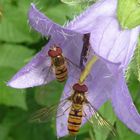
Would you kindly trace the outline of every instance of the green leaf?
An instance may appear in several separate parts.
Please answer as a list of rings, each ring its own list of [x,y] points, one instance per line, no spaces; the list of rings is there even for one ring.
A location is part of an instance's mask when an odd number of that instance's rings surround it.
[[[60,5],[56,5],[55,7],[49,7],[45,12],[47,16],[55,22],[61,24],[62,25],[67,21],[66,16],[70,16],[68,17],[72,18],[74,13],[71,8],[72,7],[66,6],[68,5],[58,4]]]
[[[0,140],[7,140],[5,139],[9,136],[8,135],[10,128],[8,124],[0,124]]]
[[[26,64],[28,59],[33,55],[34,52],[35,51],[28,48],[24,47],[26,46],[19,45],[5,44],[1,44],[0,47],[0,66],[5,66],[12,67],[18,70],[19,69],[24,65]]]
[[[33,106],[35,110],[35,106],[33,98],[31,100],[31,96],[27,96],[27,99],[30,100],[30,106],[28,107],[29,109],[28,111],[24,111],[18,108],[9,108],[7,109],[7,113],[4,118],[2,124],[8,124],[10,128],[8,135],[9,140],[10,139],[17,140],[32,140],[30,139],[36,140],[40,140],[51,139],[55,139],[56,137],[55,133],[52,130],[52,126],[51,122],[40,124],[29,123],[28,121],[30,117],[32,110],[32,108]],[[33,95],[32,93],[28,94],[29,95]],[[3,126],[2,129],[4,128]],[[6,138],[5,140],[7,140]]]
[[[135,74],[136,78],[137,76],[138,81],[140,81],[140,38],[136,49],[133,57],[132,60],[127,69],[126,76],[127,81],[128,81],[132,73]]]
[[[134,59],[137,59],[135,60],[137,73],[138,79],[140,82],[140,38],[138,44],[138,45],[136,49],[136,52],[134,56]]]
[[[11,88],[7,86],[6,87],[6,83],[13,73],[15,73],[16,70],[10,67],[0,67],[0,104],[3,104],[9,106],[15,106],[19,107],[23,109],[27,109],[26,101],[25,90],[19,90]]]
[[[39,36],[36,35],[38,34],[32,33],[30,32],[29,25],[27,23],[28,18],[27,17],[28,10],[26,6],[25,7],[23,6],[28,3],[25,0],[24,2],[26,3],[22,5],[19,4],[19,1],[13,0],[14,1],[5,0],[1,0],[0,3],[1,6],[0,6],[2,10],[1,9],[1,13],[0,28],[0,41],[12,42],[12,43],[29,42],[34,42],[34,40],[37,40]],[[28,1],[29,4],[29,0]],[[29,8],[29,5],[28,6]]]
[[[16,71],[24,65],[26,60],[30,57],[31,57],[34,51],[24,47],[24,46],[19,45],[3,44],[2,44],[0,48],[0,83],[0,104],[2,104],[10,106],[16,106],[20,107],[24,109],[27,109],[25,98],[26,98],[25,94],[25,90],[19,90],[11,88],[7,86],[6,87],[6,83],[16,72]]]
[[[131,29],[132,28],[136,27],[136,26],[140,25],[140,1],[138,0],[118,0],[118,4],[117,15],[120,23],[122,27],[126,29],[127,28]]]
[[[139,95],[140,85],[139,81],[138,81],[136,76],[133,74],[131,74],[130,78],[127,84],[129,88],[129,90],[131,94],[134,101],[138,98],[137,96]]]
[[[71,9],[71,11],[72,11],[74,16],[78,15],[83,11],[86,9],[95,2],[97,1],[95,0],[62,0],[60,1],[68,5]],[[71,17],[70,19],[72,19]]]
[[[140,81],[138,81],[138,78],[136,72],[135,74],[136,68],[136,67],[137,66],[133,65],[134,66],[133,68],[131,63],[130,65],[131,67],[129,69],[127,73],[129,74],[129,77],[127,77],[127,84],[130,92],[133,99],[134,103],[139,111],[140,111],[140,97],[139,99],[140,93],[139,94],[140,89]]]
[[[51,0],[53,1],[47,0],[42,0],[44,1],[39,2],[41,3],[35,2],[34,3],[39,10],[43,13],[45,14],[51,19],[55,22],[60,24],[63,25],[67,20],[66,16],[67,18],[67,16],[71,18],[72,18],[75,13],[72,9],[72,8],[68,6],[63,4],[60,1],[56,0]],[[25,1],[24,3],[24,1],[20,1],[19,3],[20,5],[24,5]],[[29,0],[27,1],[31,1],[29,4],[29,2],[26,2],[27,3],[28,3],[28,7],[29,9],[30,5],[31,2],[33,1]],[[24,6],[25,7],[24,10],[25,8],[26,10],[27,6],[26,7]]]
[[[84,134],[90,131],[91,129],[92,131],[92,129],[91,125],[87,122],[87,123],[83,125],[80,129],[78,133],[78,135]]]
[[[105,126],[97,126],[99,127],[94,126],[94,129],[96,140],[106,140],[110,133],[112,133],[113,136],[113,134],[110,130],[114,131],[111,129],[113,128],[114,130],[113,126],[116,120],[116,116],[113,111],[111,105],[111,103],[110,102],[106,102],[101,108],[100,110],[99,110],[103,117],[111,124],[113,125],[109,128]]]
[[[36,89],[35,91],[36,95],[35,93],[35,98],[38,104],[43,105],[44,105],[48,106],[53,105],[57,103],[59,103],[60,98],[63,91],[64,85],[60,83],[57,81],[52,81],[52,82],[44,86],[37,87],[34,89]]]

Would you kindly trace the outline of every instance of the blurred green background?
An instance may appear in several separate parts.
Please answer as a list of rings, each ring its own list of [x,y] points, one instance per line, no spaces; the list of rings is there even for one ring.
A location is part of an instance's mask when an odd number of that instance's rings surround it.
[[[60,97],[63,90],[63,85],[55,81],[46,86],[42,86],[33,88],[29,88],[24,90],[16,89],[11,88],[6,86],[6,82],[23,66],[41,49],[41,47],[47,43],[47,40],[35,31],[31,30],[28,24],[27,13],[31,2],[34,2],[37,6],[43,12],[49,17],[56,22],[62,25],[69,19],[71,19],[75,14],[79,12],[80,7],[74,8],[62,3],[58,0],[34,0],[0,0],[0,140],[53,140],[57,139],[56,135],[55,124],[55,115],[49,123],[39,124],[33,124],[28,122],[30,115],[35,111],[43,106],[49,106],[53,104],[58,102]],[[109,102],[100,109],[101,113],[112,123],[118,132],[118,136],[115,137],[109,134],[109,132],[104,132],[104,130],[97,130],[88,124],[81,128],[80,132],[77,137],[77,140],[125,140],[123,139],[132,140],[139,140],[140,136],[134,133],[121,123],[116,117]],[[140,89],[139,78],[137,77],[136,70],[134,66],[134,60],[130,65],[126,75],[127,80],[130,91],[131,91],[134,102],[139,111],[140,109]],[[74,138],[68,136],[60,139],[64,140],[74,140]]]

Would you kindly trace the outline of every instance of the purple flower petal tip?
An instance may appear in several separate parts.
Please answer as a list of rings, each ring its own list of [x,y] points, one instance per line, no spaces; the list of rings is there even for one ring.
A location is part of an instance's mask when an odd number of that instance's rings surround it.
[[[113,107],[115,111],[115,112],[120,120],[127,125],[127,127],[134,131],[135,132],[139,134],[140,134],[140,115],[137,110],[133,102],[129,92],[124,78],[123,75],[120,74],[117,78],[118,78],[118,82],[116,84],[115,88],[114,88],[112,93],[111,96]]]
[[[47,35],[51,35],[51,34],[53,27],[54,23],[50,20],[42,13],[38,11],[38,8],[37,10],[35,6],[32,2],[31,7],[28,14],[29,19],[29,23],[31,26],[32,27],[37,31],[41,33],[43,33],[41,34],[45,36]]]
[[[75,32],[73,29],[73,31],[67,28],[65,28],[54,22],[42,13],[37,9],[36,8],[34,4],[32,2],[31,7],[28,13],[29,23],[33,29],[34,29],[39,32],[44,36],[49,36],[56,37],[59,33],[59,36],[65,34],[63,33],[67,34],[70,34],[71,36],[76,33]]]
[[[16,88],[26,88],[31,87],[48,83],[55,78],[53,74],[51,73],[47,74],[49,70],[51,63],[50,58],[45,56],[47,53],[49,48],[47,47],[46,47],[42,49],[39,53],[34,56],[32,60],[19,71],[7,84],[9,86]],[[49,41],[48,46],[51,45],[51,41],[50,43]]]
[[[49,67],[48,68],[44,66],[45,67],[40,66],[42,67],[33,68],[32,70],[28,71],[25,70],[26,66],[13,77],[7,84],[9,86],[15,88],[25,88],[32,87],[45,84],[50,82],[50,81],[54,79],[54,75],[48,75],[50,76],[46,77],[47,74],[45,73],[48,71]]]

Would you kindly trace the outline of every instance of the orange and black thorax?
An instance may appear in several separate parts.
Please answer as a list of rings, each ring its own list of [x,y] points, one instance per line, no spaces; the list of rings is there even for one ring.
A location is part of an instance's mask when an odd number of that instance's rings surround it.
[[[69,134],[74,135],[76,135],[80,128],[82,122],[83,112],[83,105],[86,99],[85,96],[85,94],[87,91],[88,90],[86,85],[81,85],[78,83],[73,86],[74,93],[72,97],[72,106],[69,114],[68,121],[68,128]]]
[[[65,59],[62,53],[62,49],[59,47],[55,47],[53,48],[48,51],[48,54],[51,58],[51,62],[55,72],[56,78],[59,82],[63,82],[67,77],[67,68]]]
[[[72,99],[74,104],[84,105],[82,104],[85,102],[86,96],[85,98],[85,93],[87,93],[88,89],[86,85],[77,83],[73,85],[74,94],[73,95],[73,99]]]

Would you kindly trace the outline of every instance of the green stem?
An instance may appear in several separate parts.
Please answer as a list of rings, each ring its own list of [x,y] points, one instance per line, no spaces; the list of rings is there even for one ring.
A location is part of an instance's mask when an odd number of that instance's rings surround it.
[[[93,65],[98,59],[98,57],[94,56],[90,59],[92,60],[89,60],[85,67],[85,68],[82,72],[79,79],[79,83],[81,83],[82,84],[85,80],[89,74],[91,70]]]

